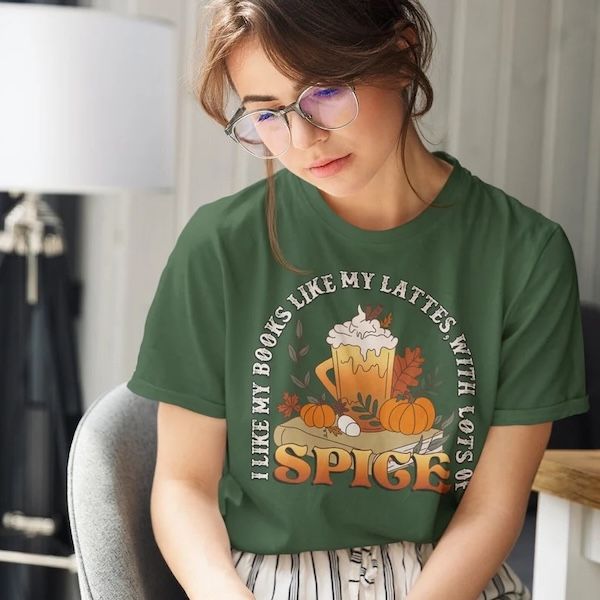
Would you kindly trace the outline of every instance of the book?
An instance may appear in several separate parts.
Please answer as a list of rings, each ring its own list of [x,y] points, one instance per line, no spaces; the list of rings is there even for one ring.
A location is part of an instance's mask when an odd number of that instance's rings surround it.
[[[442,450],[441,441],[444,431],[433,427],[418,434],[406,434],[389,430],[362,432],[357,436],[350,436],[342,432],[336,435],[323,428],[308,426],[301,417],[297,416],[277,425],[273,433],[274,442],[278,446],[291,443],[307,447],[307,454],[311,453],[314,447],[323,448],[340,447],[351,453],[352,449],[371,450],[372,454],[369,461],[369,474],[374,461],[380,453],[391,450],[408,454],[412,453],[421,441],[421,446],[417,450],[419,454],[433,453]],[[400,465],[391,458],[388,462],[388,472],[390,473],[402,468],[407,468],[413,461]]]

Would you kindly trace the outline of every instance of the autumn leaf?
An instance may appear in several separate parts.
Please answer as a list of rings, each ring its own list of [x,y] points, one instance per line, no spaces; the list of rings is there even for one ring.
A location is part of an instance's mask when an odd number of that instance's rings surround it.
[[[340,435],[343,433],[341,429],[336,425],[334,425],[324,428],[327,432],[328,431],[336,436]]]
[[[380,319],[380,323],[383,328],[385,328],[389,329],[391,325],[392,319],[392,313],[388,313],[388,315],[382,319]]]
[[[368,304],[365,308],[365,317],[367,320],[371,320],[377,318],[377,317],[381,312],[383,310],[383,306],[379,303],[377,306],[373,308],[369,305]]]
[[[394,368],[392,380],[392,397],[403,394],[407,391],[409,386],[415,386],[419,383],[416,378],[421,375],[424,359],[421,354],[421,348],[417,346],[414,350],[406,347],[404,352],[404,356],[397,354],[394,361]]]
[[[336,413],[336,414],[341,415],[347,412],[349,412],[348,403],[346,399],[335,399],[333,402],[333,407]]]
[[[285,415],[286,417],[290,417],[294,411],[299,412],[301,408],[299,404],[299,397],[295,394],[290,394],[284,391],[283,395],[284,401],[280,403],[277,407],[278,411]]]

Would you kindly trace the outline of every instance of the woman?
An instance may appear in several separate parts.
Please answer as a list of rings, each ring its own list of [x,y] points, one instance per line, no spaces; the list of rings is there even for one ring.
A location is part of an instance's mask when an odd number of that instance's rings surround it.
[[[137,366],[128,386],[135,393],[159,401],[157,462],[152,497],[153,528],[162,554],[190,598],[473,600],[530,598],[530,592],[505,561],[521,530],[532,481],[548,441],[553,420],[587,411],[577,277],[570,244],[561,226],[472,174],[452,154],[426,149],[415,129],[415,118],[428,112],[434,96],[425,73],[431,51],[432,33],[427,15],[417,1],[216,0],[210,3],[211,19],[197,92],[200,104],[244,150],[265,161],[267,177],[230,195],[200,206],[181,233],[162,275],[148,315]],[[223,109],[228,85],[242,102],[230,119]],[[424,93],[425,107],[415,109],[418,90]],[[275,157],[283,167],[274,172]]]

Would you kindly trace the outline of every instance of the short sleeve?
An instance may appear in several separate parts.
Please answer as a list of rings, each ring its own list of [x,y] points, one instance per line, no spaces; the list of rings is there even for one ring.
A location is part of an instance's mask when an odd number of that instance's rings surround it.
[[[180,234],[163,270],[147,315],[135,370],[127,385],[132,392],[147,398],[178,405],[214,417],[225,417],[224,382],[225,324],[223,293],[223,282],[216,237],[202,221],[202,212],[199,208]]]
[[[586,391],[583,337],[577,273],[572,248],[562,227],[554,222],[555,227],[546,240],[520,292],[509,305],[505,316],[502,337],[497,395],[491,425],[530,424],[554,420],[589,411],[589,397]]]

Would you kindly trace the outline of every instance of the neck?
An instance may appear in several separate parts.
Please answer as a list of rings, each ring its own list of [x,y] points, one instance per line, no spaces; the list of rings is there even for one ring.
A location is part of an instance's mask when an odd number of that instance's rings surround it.
[[[335,197],[321,191],[323,198],[337,214],[352,224],[364,229],[375,230],[383,230],[393,228],[411,220],[426,209],[435,198],[445,183],[453,167],[445,161],[436,157],[428,151],[421,141],[411,122],[408,130],[405,149],[406,170],[412,184],[419,196],[413,190],[410,185],[402,163],[400,143],[396,153],[391,153],[373,177],[356,193],[342,197]]]

